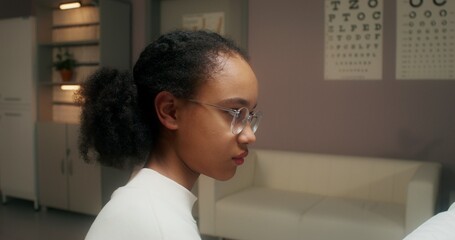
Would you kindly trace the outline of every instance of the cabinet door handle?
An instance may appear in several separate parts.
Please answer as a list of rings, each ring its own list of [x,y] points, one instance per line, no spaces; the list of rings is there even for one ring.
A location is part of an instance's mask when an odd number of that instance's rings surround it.
[[[6,97],[5,96],[4,101],[11,102],[18,102],[22,101],[22,99],[18,97]]]
[[[8,117],[20,117],[23,115],[21,113],[13,112],[5,112],[5,114],[4,115]]]
[[[72,176],[73,172],[72,160],[70,159],[69,158],[68,172],[69,175]]]
[[[65,169],[64,164],[65,166],[64,161],[64,159],[62,159],[61,162],[61,172],[64,176],[65,172]]]

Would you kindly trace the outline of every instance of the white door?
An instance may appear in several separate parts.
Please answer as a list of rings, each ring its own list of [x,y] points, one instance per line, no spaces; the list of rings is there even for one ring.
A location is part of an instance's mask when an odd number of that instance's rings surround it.
[[[79,125],[67,124],[67,141],[69,152],[68,156],[69,194],[69,208],[74,211],[95,215],[100,211],[102,206],[101,193],[101,172],[99,164],[87,164],[81,159],[78,148]]]
[[[40,202],[42,205],[64,209],[68,209],[68,204],[67,183],[68,185],[66,158],[66,125],[61,123],[47,122],[39,122],[37,125],[37,156],[39,164],[39,192]]]
[[[34,136],[34,122],[31,110],[5,109],[0,109],[0,175],[1,189],[3,194],[32,200],[36,200],[36,174]]]
[[[31,17],[26,18],[13,18],[0,20],[0,45],[1,49],[0,60],[0,104],[30,104],[34,97],[33,91],[35,65],[34,64],[36,55],[35,52],[35,20]]]

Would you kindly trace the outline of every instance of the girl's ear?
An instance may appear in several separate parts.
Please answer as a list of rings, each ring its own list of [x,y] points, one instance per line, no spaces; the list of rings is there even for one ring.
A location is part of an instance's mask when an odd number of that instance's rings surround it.
[[[171,93],[166,91],[159,92],[155,99],[155,109],[157,113],[158,118],[163,125],[164,126],[170,130],[174,130],[178,129],[178,125],[176,119],[177,99]]]

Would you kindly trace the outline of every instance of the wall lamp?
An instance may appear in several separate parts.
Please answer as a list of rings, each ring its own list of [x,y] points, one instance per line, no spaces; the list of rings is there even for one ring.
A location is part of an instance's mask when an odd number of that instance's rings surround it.
[[[74,1],[76,2],[71,2],[63,3],[59,4],[59,9],[61,10],[65,10],[77,8],[81,7],[81,3],[78,1]]]

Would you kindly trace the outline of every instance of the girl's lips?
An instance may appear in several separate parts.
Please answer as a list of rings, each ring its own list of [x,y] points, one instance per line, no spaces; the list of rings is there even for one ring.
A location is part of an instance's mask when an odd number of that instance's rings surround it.
[[[242,158],[235,158],[233,159],[235,163],[235,164],[239,166],[243,164],[244,163],[244,159]]]
[[[239,166],[243,164],[245,160],[243,159],[248,155],[248,151],[246,151],[241,154],[237,156],[232,158],[235,163],[235,164]]]
[[[235,159],[240,159],[241,158],[242,159],[246,157],[247,157],[248,153],[248,151],[246,151],[242,153],[235,157],[232,158]]]

